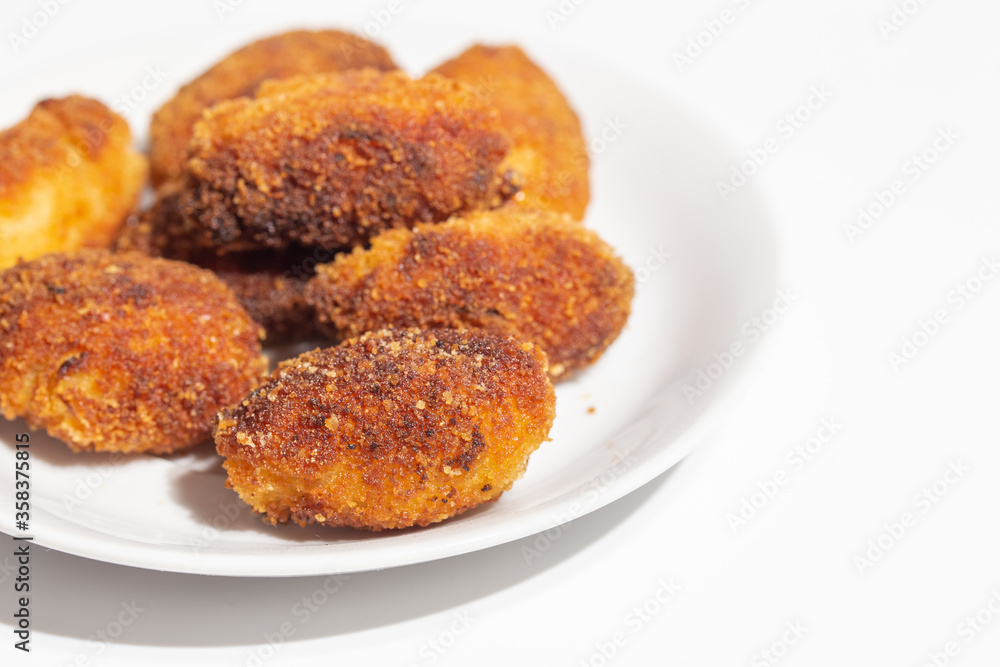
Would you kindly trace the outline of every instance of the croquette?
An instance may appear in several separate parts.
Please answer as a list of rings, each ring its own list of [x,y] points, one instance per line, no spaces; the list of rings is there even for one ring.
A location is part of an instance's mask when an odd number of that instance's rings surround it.
[[[291,247],[285,249],[236,252],[218,256],[214,251],[194,245],[177,209],[178,192],[170,183],[160,188],[154,205],[140,214],[131,216],[123,226],[113,247],[118,252],[136,251],[152,256],[185,261],[212,271],[226,283],[252,318],[266,330],[268,344],[283,344],[319,336],[316,326],[314,309],[307,303],[304,293],[308,280],[314,275],[316,264],[332,259],[333,253],[324,249]]]
[[[83,250],[76,254],[50,254],[0,272],[0,408],[7,419],[24,417],[32,428],[44,429],[76,451],[168,453],[188,447],[210,437],[213,420],[219,410],[247,395],[267,371],[267,359],[261,355],[260,327],[250,319],[227,287],[211,273],[183,263],[132,254],[115,254],[102,250]]]
[[[369,249],[357,249],[319,267],[305,294],[316,307],[319,319],[347,336],[385,327],[444,327],[481,329],[497,333],[510,333],[538,344],[548,355],[551,376],[558,378],[593,363],[620,333],[629,315],[634,286],[633,274],[606,242],[567,215],[540,210],[535,217],[525,217],[516,206],[508,205],[501,209],[453,219],[439,225],[419,225],[412,230],[392,230],[375,237]]]
[[[555,394],[545,372],[546,357],[536,345],[510,337],[478,332],[408,329],[370,332],[332,348],[311,351],[285,363],[245,400],[220,414],[214,438],[228,474],[227,484],[271,524],[290,521],[380,530],[433,524],[500,497],[523,474],[529,455],[546,439],[555,415]]]
[[[149,208],[129,216],[119,230],[111,247],[115,252],[138,252],[152,256],[186,261],[203,249],[192,240],[190,230],[181,215],[179,207],[180,191],[178,182],[171,182],[157,189],[154,201]]]
[[[383,73],[367,69],[265,82],[253,100],[244,98],[220,103],[208,111],[196,125],[185,170],[180,205],[183,218],[200,233],[198,242],[219,252],[297,245],[330,249],[362,244],[384,229],[412,226],[416,223],[442,221],[455,214],[498,206],[514,195],[513,176],[498,169],[508,150],[508,138],[497,128],[497,115],[463,84],[434,75],[415,81],[400,72]]]
[[[99,101],[75,95],[60,99],[48,99],[39,103],[24,121],[0,133],[0,269],[11,267],[20,259],[30,260],[51,252],[70,252],[85,247],[108,247],[121,224],[136,205],[147,176],[147,162],[132,146],[132,137],[126,121]]]
[[[302,74],[330,72],[367,67],[388,71],[397,68],[388,52],[382,47],[358,35],[336,30],[310,31],[298,30],[261,39],[234,52],[186,85],[154,114],[150,129],[150,149],[153,184],[158,187],[180,176],[194,125],[204,110],[221,101],[252,95],[264,80],[290,77]]]
[[[251,317],[266,330],[268,344],[281,344],[314,338],[320,335],[316,325],[315,310],[305,299],[305,289],[320,259],[331,258],[332,254],[321,249],[296,249],[277,251],[249,251],[229,254],[219,257],[210,253],[204,253],[193,258],[192,263],[212,271],[227,284]]]
[[[529,211],[540,209],[568,213],[578,220],[583,218],[590,198],[589,183],[589,158],[579,119],[566,98],[552,79],[517,46],[495,47],[476,45],[436,68],[433,72],[470,84],[479,97],[498,110],[502,129],[511,137],[512,147],[503,166],[519,174],[521,190],[514,199]]]

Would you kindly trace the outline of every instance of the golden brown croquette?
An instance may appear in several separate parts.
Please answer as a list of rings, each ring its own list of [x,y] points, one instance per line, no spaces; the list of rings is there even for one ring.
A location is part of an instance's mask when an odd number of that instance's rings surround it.
[[[220,413],[215,438],[229,476],[227,484],[271,524],[289,521],[380,530],[435,523],[500,497],[523,474],[529,455],[546,439],[555,415],[555,394],[545,372],[545,355],[532,343],[481,332],[409,329],[371,332],[332,348],[311,351],[285,363],[242,402]]]
[[[254,321],[258,323],[267,331],[267,344],[281,344],[314,338],[320,335],[316,325],[315,310],[305,297],[305,289],[318,263],[316,257],[329,258],[333,255],[321,249],[306,249],[297,248],[278,251],[248,251],[229,254],[219,257],[207,252],[194,257],[192,263],[212,271],[227,284]]]
[[[30,260],[50,252],[73,251],[85,247],[108,247],[121,223],[136,205],[147,175],[146,159],[132,147],[132,137],[126,121],[98,101],[75,95],[66,98],[45,100],[39,103],[24,121],[0,133],[0,270],[13,266],[19,259]]]
[[[502,129],[510,136],[512,147],[503,166],[518,173],[521,190],[514,199],[529,211],[533,209],[545,209],[568,213],[578,220],[583,219],[589,200],[589,158],[579,119],[567,100],[553,80],[517,46],[495,47],[476,45],[436,68],[433,72],[470,84],[480,98],[498,110]]]
[[[474,328],[500,333],[511,333],[536,343],[547,352],[553,378],[592,364],[620,333],[629,315],[634,276],[608,244],[565,214],[542,211],[533,219],[522,215],[519,208],[509,205],[495,211],[485,212],[435,225],[420,225],[412,230],[391,230],[375,238],[369,250],[357,249],[320,267],[307,289],[306,296],[316,307],[320,322],[331,323],[345,335],[391,326]]]
[[[318,336],[314,309],[305,299],[304,293],[307,282],[314,275],[317,264],[332,259],[333,253],[325,249],[292,247],[279,250],[265,250],[234,252],[219,256],[212,250],[194,246],[177,208],[178,191],[169,184],[160,189],[153,206],[140,214],[130,216],[113,245],[117,252],[136,251],[152,256],[185,261],[213,271],[230,287],[250,316],[267,331],[267,344],[289,343]]]
[[[150,129],[150,147],[153,184],[157,187],[180,176],[194,125],[206,109],[221,101],[252,95],[264,80],[286,78],[302,74],[330,72],[366,67],[382,70],[394,70],[397,66],[384,48],[358,35],[336,30],[309,31],[298,30],[268,37],[251,43],[232,53],[186,85],[154,114]]]
[[[201,252],[202,248],[193,242],[190,229],[181,215],[179,207],[180,195],[180,186],[175,182],[171,182],[157,189],[153,204],[148,208],[129,216],[119,230],[111,248],[117,252],[138,252],[152,256],[187,261],[193,255]]]
[[[7,418],[24,417],[32,428],[43,428],[76,451],[101,451],[166,453],[188,447],[208,437],[216,412],[245,395],[267,371],[267,360],[261,355],[259,326],[250,319],[227,287],[211,273],[187,264],[135,254],[114,254],[98,250],[84,250],[75,255],[51,254],[0,272],[0,407]]]
[[[415,82],[400,72],[384,73],[369,69],[265,82],[254,98],[223,102],[206,112],[195,128],[185,172],[180,207],[183,218],[200,232],[199,243],[220,252],[266,247],[279,248],[293,243],[330,249],[361,244],[385,229],[443,220],[455,214],[500,205],[514,193],[510,178],[498,169],[507,152],[508,140],[496,126],[496,113],[479,101],[468,86],[433,75]]]

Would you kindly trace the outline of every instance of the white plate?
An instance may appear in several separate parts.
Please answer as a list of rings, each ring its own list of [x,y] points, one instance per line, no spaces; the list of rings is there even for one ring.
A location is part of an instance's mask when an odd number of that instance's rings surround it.
[[[763,210],[749,185],[724,206],[713,193],[715,180],[726,175],[732,154],[690,114],[624,76],[574,57],[531,49],[568,94],[584,120],[586,136],[593,139],[593,199],[586,221],[618,250],[640,279],[631,317],[625,332],[593,368],[557,388],[557,417],[550,441],[533,455],[525,477],[497,502],[430,528],[375,534],[345,529],[266,525],[223,486],[224,473],[211,446],[173,457],[139,456],[116,460],[106,455],[75,455],[41,432],[31,432],[31,525],[27,534],[14,529],[12,475],[2,474],[0,529],[11,534],[34,536],[36,544],[104,561],[167,571],[238,576],[282,576],[344,573],[410,564],[473,551],[549,529],[604,506],[649,481],[685,457],[730,408],[761,358],[760,345],[740,329],[775,301],[775,250]],[[138,133],[147,126],[149,110],[229,46],[187,40],[182,44],[159,41],[53,68],[6,92],[0,120],[9,125],[41,96],[79,90],[111,101],[141,79],[146,64],[170,63],[177,82],[154,91],[129,116]],[[12,465],[15,435],[29,430],[20,421],[0,424],[1,459]],[[745,343],[745,352],[726,369],[711,366],[713,357],[736,342]],[[695,384],[699,369],[718,376],[704,394],[689,401],[682,387]],[[665,252],[672,256],[664,263],[655,258]]]

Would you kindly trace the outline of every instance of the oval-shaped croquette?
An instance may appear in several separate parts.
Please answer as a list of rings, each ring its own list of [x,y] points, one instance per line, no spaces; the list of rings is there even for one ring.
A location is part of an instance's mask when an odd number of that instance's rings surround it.
[[[518,174],[521,190],[513,200],[529,210],[544,209],[570,213],[577,221],[583,218],[590,198],[589,183],[589,158],[579,119],[568,101],[554,81],[518,47],[476,45],[433,70],[437,73],[472,85],[482,97],[498,110],[502,128],[511,137],[512,146],[504,165]]]
[[[0,132],[0,269],[11,267],[20,259],[30,260],[51,252],[71,252],[85,247],[102,249],[110,244],[117,230],[138,202],[147,174],[147,161],[132,145],[132,137],[127,121],[99,101],[77,95],[40,101],[26,119],[13,127]]]
[[[0,273],[0,407],[8,420],[23,416],[33,428],[43,428],[75,450],[165,453],[181,449],[208,438],[216,412],[245,395],[267,371],[267,361],[261,354],[260,329],[237,302],[231,291],[211,273],[187,264],[135,254],[116,255],[94,250],[72,255],[48,255]]]
[[[368,250],[358,249],[317,268],[317,275],[306,288],[306,297],[316,306],[319,319],[349,336],[384,327],[442,327],[482,329],[500,333],[512,333],[540,345],[548,355],[551,377],[560,377],[594,362],[620,333],[628,318],[634,285],[632,272],[596,233],[571,220],[570,215],[541,211],[530,217],[520,208],[508,205],[501,209],[455,219],[436,225],[421,225],[412,230],[393,230],[376,237]]]
[[[458,213],[498,206],[515,193],[510,176],[499,168],[510,144],[499,128],[496,111],[477,98],[471,87],[433,74],[416,82],[400,72],[383,73],[368,68],[336,74],[305,76],[262,84],[255,99],[224,101],[206,112],[195,128],[184,176],[180,207],[185,221],[193,227],[199,243],[220,253],[264,247],[279,248],[294,243],[331,249],[360,245],[382,230],[444,220]]]
[[[546,438],[554,418],[555,395],[545,373],[546,357],[536,345],[513,338],[478,332],[409,329],[371,332],[332,348],[312,351],[285,363],[241,403],[220,413],[215,438],[229,475],[227,484],[271,523],[291,521],[380,530],[432,524],[498,498],[523,472],[529,456]]]
[[[192,243],[177,209],[178,193],[171,183],[157,191],[157,198],[152,207],[137,215],[130,216],[120,231],[112,250],[118,252],[140,252],[151,256],[184,261],[212,271],[227,284],[250,316],[267,331],[267,344],[288,343],[315,337],[317,333],[314,308],[305,301],[305,288],[318,263],[329,260],[334,254],[325,249],[291,247],[280,250],[259,250],[229,253],[219,256],[210,249],[199,247]]]
[[[264,328],[268,345],[286,344],[318,337],[314,308],[305,300],[305,290],[313,268],[318,264],[315,256],[330,258],[330,253],[321,249],[287,249],[282,251],[251,251],[230,254],[218,257],[209,253],[190,259],[192,263],[212,271],[229,287],[250,316]]]
[[[395,70],[396,66],[388,52],[382,47],[358,35],[337,30],[308,31],[297,30],[267,37],[249,44],[230,54],[183,87],[153,115],[150,130],[150,156],[153,184],[157,186],[180,177],[194,124],[206,109],[221,101],[251,95],[264,80],[286,78],[302,74],[338,71],[367,67],[383,70]]]

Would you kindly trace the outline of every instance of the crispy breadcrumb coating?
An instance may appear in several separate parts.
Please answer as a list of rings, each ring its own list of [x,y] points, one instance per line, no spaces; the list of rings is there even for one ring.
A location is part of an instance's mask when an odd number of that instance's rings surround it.
[[[533,209],[546,209],[568,213],[578,220],[583,219],[589,200],[589,157],[578,117],[554,81],[517,46],[492,47],[476,45],[436,68],[433,72],[470,84],[482,99],[499,111],[501,126],[511,137],[512,148],[503,166],[519,174],[521,190],[514,199],[529,211]]]
[[[229,476],[227,484],[271,524],[289,521],[380,530],[435,523],[500,497],[523,473],[529,456],[546,438],[555,416],[555,394],[545,374],[546,356],[534,344],[481,332],[412,329],[376,331],[325,350],[314,350],[286,363],[241,403],[220,413],[215,438]]]
[[[265,38],[247,45],[234,52],[186,85],[154,114],[150,129],[150,147],[153,184],[158,187],[168,181],[179,178],[183,169],[185,151],[191,137],[194,125],[204,110],[221,101],[252,95],[263,81],[313,73],[331,72],[367,67],[388,71],[397,68],[388,52],[382,47],[358,35],[336,30],[310,31],[298,30]]]
[[[566,215],[541,210],[534,219],[522,215],[518,207],[508,205],[498,210],[450,220],[440,225],[420,225],[412,230],[391,230],[375,238],[369,250],[358,249],[319,267],[305,294],[316,307],[320,322],[329,322],[348,336],[388,326],[476,328],[499,333],[513,333],[542,347],[548,355],[551,376],[558,377],[593,363],[619,334],[629,316],[634,276],[607,243]]]
[[[314,275],[317,264],[331,260],[334,254],[326,249],[291,247],[280,250],[265,250],[228,253],[220,257],[214,251],[194,246],[177,208],[179,192],[169,183],[160,189],[153,206],[140,214],[131,216],[122,227],[113,247],[116,252],[139,252],[152,256],[185,261],[212,271],[228,285],[252,318],[267,331],[267,344],[282,344],[317,337],[319,333],[316,327],[314,308],[306,301],[304,293],[308,281]]]
[[[225,285],[210,273],[187,264],[133,254],[117,255],[98,250],[85,250],[73,255],[51,254],[0,273],[0,407],[7,418],[24,417],[32,428],[43,428],[76,451],[104,451],[165,453],[185,448],[207,438],[216,412],[245,395],[267,370],[267,360],[261,355],[259,326],[251,320]]]
[[[147,165],[145,158],[132,148],[132,137],[126,121],[98,101],[77,95],[41,101],[24,121],[0,133],[0,270],[12,266],[20,259],[30,260],[50,252],[73,251],[85,247],[108,247],[118,228],[136,204],[146,179]]]
[[[170,182],[157,190],[155,199],[151,207],[140,212],[130,215],[119,230],[111,248],[117,252],[138,252],[152,256],[186,261],[203,249],[192,241],[190,228],[183,219],[179,209],[180,189],[178,182]]]
[[[466,211],[498,206],[513,194],[510,177],[499,170],[509,142],[496,126],[496,113],[480,102],[466,85],[433,75],[415,82],[400,72],[382,73],[368,69],[335,74],[307,76],[263,83],[255,98],[226,101],[210,109],[196,125],[185,173],[180,205],[184,218],[201,232],[200,243],[219,252],[297,244],[327,248],[359,245],[386,228],[409,227],[418,222],[436,222]]]
[[[280,251],[250,251],[229,254],[221,257],[208,253],[195,258],[192,263],[210,270],[226,283],[254,321],[266,330],[268,345],[283,344],[319,337],[320,333],[316,325],[315,310],[305,297],[305,289],[318,263],[312,252],[321,253],[319,257],[331,257],[330,253],[317,248],[314,252],[304,249],[286,250]]]

